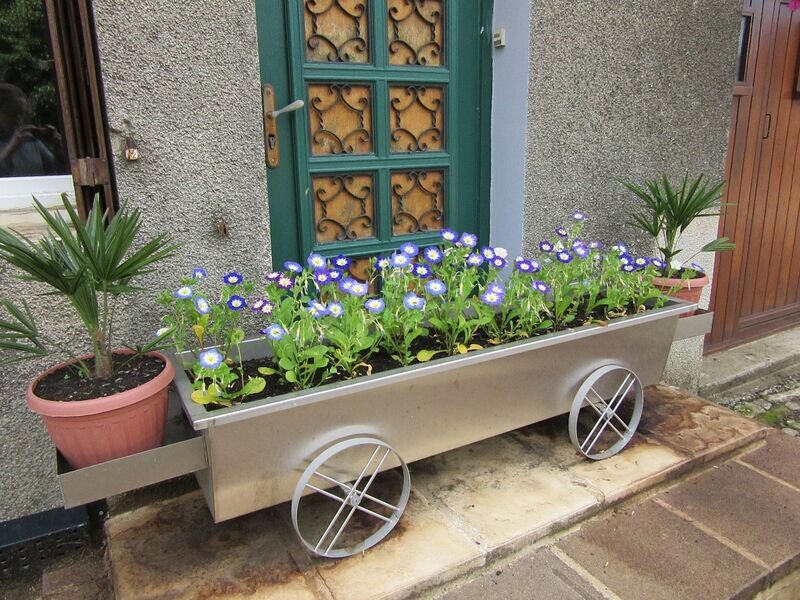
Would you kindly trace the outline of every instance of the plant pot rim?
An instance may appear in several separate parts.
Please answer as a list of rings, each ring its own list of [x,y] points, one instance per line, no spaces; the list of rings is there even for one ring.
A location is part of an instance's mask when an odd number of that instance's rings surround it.
[[[154,394],[167,386],[174,377],[174,369],[170,360],[161,352],[151,351],[145,355],[159,358],[164,364],[164,368],[157,376],[141,385],[122,392],[115,393],[108,396],[83,400],[67,401],[48,400],[40,397],[34,393],[34,389],[43,378],[52,373],[76,363],[75,359],[56,364],[35,378],[26,389],[26,398],[29,408],[38,414],[50,417],[66,417],[85,416],[107,412],[131,405]],[[133,354],[132,350],[113,350],[113,354]],[[79,357],[83,359],[90,358],[95,354],[89,354]]]
[[[681,288],[697,288],[706,286],[709,282],[708,275],[703,272],[701,276],[689,279],[662,277],[658,276],[653,279],[654,285],[668,288],[672,288],[677,286]]]

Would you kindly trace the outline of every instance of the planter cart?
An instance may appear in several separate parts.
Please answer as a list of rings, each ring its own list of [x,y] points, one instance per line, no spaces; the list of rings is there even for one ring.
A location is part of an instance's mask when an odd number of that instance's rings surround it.
[[[312,552],[327,557],[346,557],[375,545],[393,529],[402,515],[410,494],[409,463],[569,412],[568,430],[573,445],[590,460],[604,459],[622,450],[635,433],[643,409],[643,387],[660,381],[673,339],[703,334],[710,326],[710,312],[678,320],[679,315],[696,305],[672,302],[663,308],[611,321],[607,326],[591,325],[457,356],[209,412],[190,400],[191,384],[181,367],[190,364],[189,356],[176,356],[176,384],[185,418],[177,417],[178,433],[169,431],[167,443],[160,448],[72,472],[63,467],[60,479],[67,507],[73,506],[188,473],[194,472],[216,523],[291,500],[291,520],[302,543]],[[242,345],[243,360],[266,355],[268,348],[263,340],[250,340]],[[320,509],[329,511],[319,519]]]

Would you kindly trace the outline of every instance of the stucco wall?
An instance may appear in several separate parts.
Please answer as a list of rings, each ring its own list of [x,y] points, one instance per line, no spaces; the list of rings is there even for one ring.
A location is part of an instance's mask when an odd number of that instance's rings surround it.
[[[120,198],[131,206],[142,207],[144,235],[167,231],[184,244],[179,256],[165,263],[141,284],[155,290],[173,287],[177,277],[199,264],[216,276],[235,268],[255,276],[268,269],[270,250],[254,3],[234,0],[149,1],[94,0],[102,72],[104,78]],[[53,451],[38,418],[27,411],[22,394],[25,386],[46,361],[4,368],[0,374],[0,521],[61,505],[54,474]],[[120,319],[120,341],[132,343],[152,334],[159,321],[152,293],[144,293],[123,309],[125,317]],[[67,309],[53,305],[49,299],[35,300],[41,328],[53,329],[54,335],[81,343],[75,331],[65,327]],[[13,297],[32,294],[34,288],[11,280],[11,274],[0,266],[0,288]],[[123,134],[133,134],[142,155],[138,162],[125,162]],[[219,237],[215,223],[220,217],[229,224],[230,238]]]
[[[613,178],[640,181],[665,173],[673,177],[704,173],[717,180],[723,177],[727,143],[741,0],[646,0],[635,2],[552,0],[531,2],[524,230],[523,246],[529,249],[566,219],[572,209],[582,209],[591,216],[590,234],[608,240],[623,239],[643,253],[650,251],[648,242],[625,223],[636,202]],[[666,379],[694,387],[701,354],[702,338],[678,345],[670,361]],[[716,233],[717,223],[711,218],[686,234],[683,247],[692,253]],[[698,257],[711,270],[713,258]]]

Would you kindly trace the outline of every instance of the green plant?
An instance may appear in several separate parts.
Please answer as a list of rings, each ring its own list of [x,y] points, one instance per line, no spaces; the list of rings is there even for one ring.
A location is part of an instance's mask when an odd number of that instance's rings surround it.
[[[634,213],[629,224],[636,227],[651,236],[656,243],[665,266],[664,271],[667,276],[671,276],[675,269],[672,262],[682,250],[679,246],[681,236],[695,219],[718,216],[723,205],[721,201],[724,182],[708,183],[702,174],[690,180],[689,176],[685,175],[679,189],[673,186],[665,174],[660,180],[646,181],[644,187],[630,182],[620,181],[625,187],[639,198],[643,202],[640,212]],[[715,252],[731,250],[736,246],[725,237],[720,237],[705,244],[699,252]],[[683,262],[688,263],[693,256]]]
[[[0,350],[16,352],[12,360],[48,354],[48,345],[76,361],[85,377],[108,378],[113,374],[112,352],[114,315],[117,297],[142,290],[130,284],[133,279],[148,272],[154,263],[172,254],[178,246],[170,243],[165,235],[157,236],[135,249],[131,248],[140,230],[140,211],[121,209],[110,221],[96,197],[85,224],[64,194],[62,200],[67,219],[58,211],[49,211],[34,197],[35,208],[49,229],[41,239],[35,241],[19,233],[0,228],[0,258],[23,271],[20,279],[46,284],[54,290],[46,295],[62,295],[68,300],[86,330],[94,352],[95,363],[93,374],[84,361],[78,359],[72,350],[64,347],[39,331],[25,300],[20,308],[5,298],[0,303],[11,319],[0,320]],[[160,336],[137,349],[141,353],[155,348],[164,336]]]

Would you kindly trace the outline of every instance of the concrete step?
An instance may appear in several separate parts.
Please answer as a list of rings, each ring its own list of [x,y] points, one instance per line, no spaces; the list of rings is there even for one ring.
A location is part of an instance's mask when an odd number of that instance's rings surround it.
[[[446,591],[442,586],[454,585],[521,552],[564,536],[570,529],[612,513],[619,506],[759,444],[769,430],[759,424],[667,385],[647,389],[646,411],[637,435],[627,450],[602,462],[585,461],[569,444],[564,418],[557,418],[412,464],[412,497],[401,522],[386,540],[363,554],[338,561],[311,558],[292,535],[286,504],[214,525],[198,491],[114,517],[106,523],[112,580],[117,598],[258,597],[348,599],[403,598]],[[545,564],[568,555],[571,549],[554,547],[541,559]],[[662,545],[658,535],[639,534],[643,543]],[[596,591],[616,584],[599,584],[576,571]],[[654,514],[665,509],[655,503]]]
[[[703,398],[713,398],[737,386],[758,380],[778,371],[800,364],[800,326],[724,351],[715,353],[704,357],[698,393]]]

